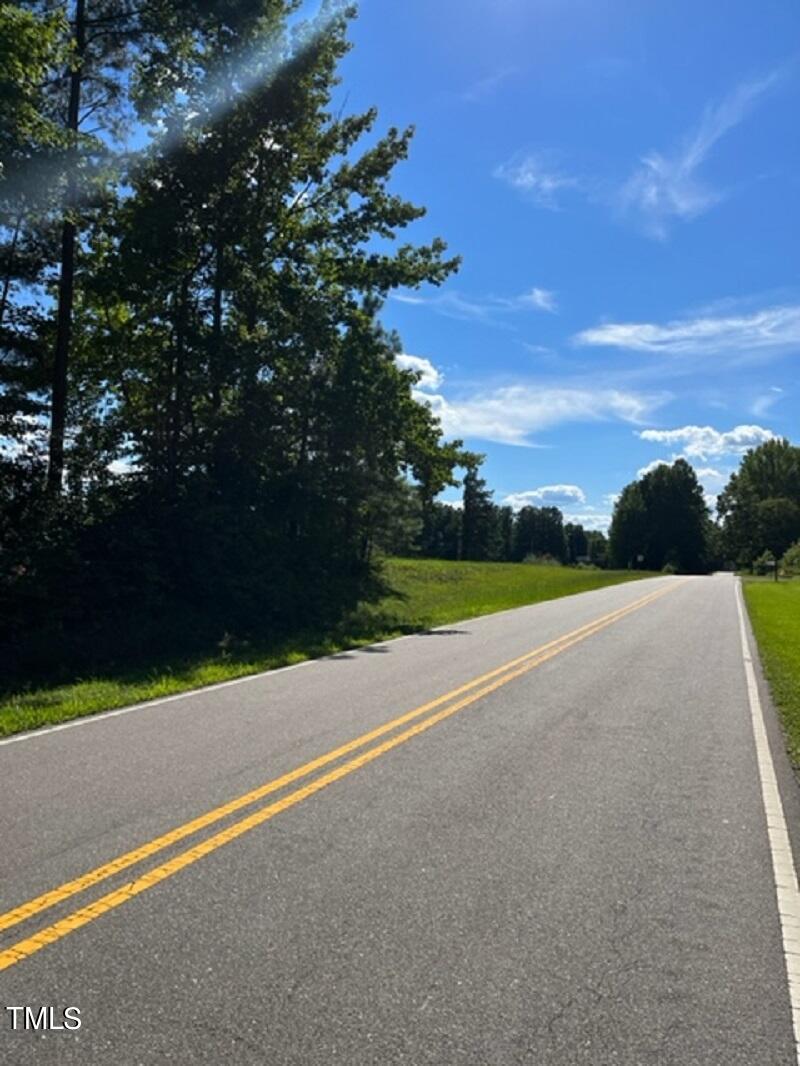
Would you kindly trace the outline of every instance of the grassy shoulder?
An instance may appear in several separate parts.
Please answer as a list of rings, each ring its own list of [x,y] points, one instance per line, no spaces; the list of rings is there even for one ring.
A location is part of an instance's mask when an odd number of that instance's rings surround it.
[[[800,578],[776,583],[771,579],[746,579],[742,583],[751,623],[756,637],[765,673],[785,727],[790,755],[795,766],[800,768]]]
[[[220,649],[196,659],[145,665],[107,676],[76,679],[74,683],[0,694],[0,737],[139,702],[156,699],[313,658],[438,625],[651,576],[641,572],[587,570],[511,563],[464,563],[419,559],[391,559],[386,562],[386,581],[394,593],[377,603],[362,606],[329,634],[303,634],[278,646]]]

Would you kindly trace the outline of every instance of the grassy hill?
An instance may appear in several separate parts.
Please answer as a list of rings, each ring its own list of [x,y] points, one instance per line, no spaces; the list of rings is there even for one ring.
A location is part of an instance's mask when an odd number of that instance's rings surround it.
[[[52,687],[35,687],[0,695],[0,736],[193,689],[434,626],[651,576],[640,572],[587,570],[562,567],[507,563],[462,563],[423,559],[389,559],[385,565],[385,579],[393,593],[376,604],[363,605],[331,633],[301,634],[277,647],[236,646],[232,649],[215,648],[207,655],[192,660],[143,664],[140,668]]]

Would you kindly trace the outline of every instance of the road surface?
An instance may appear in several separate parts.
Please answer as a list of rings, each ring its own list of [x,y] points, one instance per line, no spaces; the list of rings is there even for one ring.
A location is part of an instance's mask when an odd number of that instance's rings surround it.
[[[0,744],[0,1061],[14,1064],[376,1064],[775,1066],[797,1066],[788,970],[800,923],[796,877],[786,841],[800,823],[798,797],[763,684],[748,683],[736,581],[724,576],[652,579],[507,612]],[[12,1007],[53,1007],[52,1023],[65,1025],[64,1007],[78,1008],[81,1029],[25,1029],[26,1015]]]

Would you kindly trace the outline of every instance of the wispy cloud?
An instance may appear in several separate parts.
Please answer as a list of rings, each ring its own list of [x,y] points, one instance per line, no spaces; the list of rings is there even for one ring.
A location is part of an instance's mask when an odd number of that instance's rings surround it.
[[[505,67],[476,81],[460,94],[460,99],[467,103],[477,103],[489,97],[502,85],[519,72],[517,67]]]
[[[770,386],[766,392],[756,398],[751,407],[752,414],[757,417],[763,417],[767,414],[774,404],[783,398],[785,392],[782,388],[775,386]]]
[[[557,312],[557,303],[555,291],[535,287],[527,294],[520,298],[522,305],[529,305],[542,310],[552,313]]]
[[[703,461],[727,455],[742,455],[748,450],[774,438],[775,434],[769,429],[756,425],[739,425],[728,431],[720,431],[710,426],[688,425],[671,430],[661,430],[649,429],[638,432],[638,436],[645,441],[681,448],[684,457]],[[712,473],[720,473],[716,471],[706,470],[707,477]],[[666,460],[656,460],[655,465]]]
[[[538,206],[551,210],[559,210],[558,194],[564,190],[580,186],[579,178],[564,173],[558,169],[551,152],[540,152],[515,157],[505,163],[498,165],[493,172],[494,177],[504,181],[516,189],[528,195]]]
[[[563,485],[549,485],[530,490],[512,493],[505,497],[502,502],[505,506],[511,506],[515,511],[527,506],[554,506],[558,507],[582,505],[586,503],[586,496],[584,492],[579,486],[565,484]]]
[[[756,349],[776,349],[800,344],[800,304],[767,308],[751,314],[674,320],[663,324],[642,322],[636,323],[608,323],[579,332],[572,340],[579,345],[603,346],[647,352],[673,354],[713,354],[735,351],[744,352]]]
[[[407,293],[392,293],[391,298],[396,301],[407,305],[427,307],[431,308],[446,316],[459,319],[484,321],[490,318],[493,309],[485,303],[468,298],[453,290],[429,296],[425,296]]]
[[[781,78],[781,72],[774,72],[765,78],[741,84],[719,103],[708,105],[697,127],[688,134],[680,148],[670,156],[653,151],[643,158],[622,189],[620,199],[623,210],[637,215],[647,233],[655,238],[664,239],[673,220],[690,220],[705,212],[724,198],[725,192],[714,189],[700,179],[697,173],[718,141],[747,117],[763,97]]]
[[[476,297],[466,296],[453,289],[429,295],[421,295],[410,293],[392,293],[392,299],[408,305],[426,307],[448,317],[463,320],[483,322],[507,327],[507,323],[501,321],[504,314],[535,310],[553,313],[557,312],[557,297],[554,291],[537,287],[517,296],[505,297],[491,295]]]
[[[415,391],[415,398],[428,404],[439,419],[446,436],[475,439],[523,447],[537,447],[532,438],[534,434],[567,423],[609,421],[614,420],[634,424],[644,424],[667,398],[664,394],[645,393],[621,389],[597,389],[527,382],[494,388],[466,391],[446,396],[434,386],[423,387],[420,382]]]

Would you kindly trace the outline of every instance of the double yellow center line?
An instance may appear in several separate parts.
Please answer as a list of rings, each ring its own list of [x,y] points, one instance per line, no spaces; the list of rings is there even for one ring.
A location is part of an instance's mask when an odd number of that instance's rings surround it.
[[[123,885],[0,952],[1,972],[167,879],[188,866],[364,766],[571,647],[666,594],[676,585],[670,584],[508,662],[332,750],[307,763],[185,823],[124,854],[13,909],[0,915],[0,932],[27,920],[276,792],[383,738],[379,743],[219,831]]]

